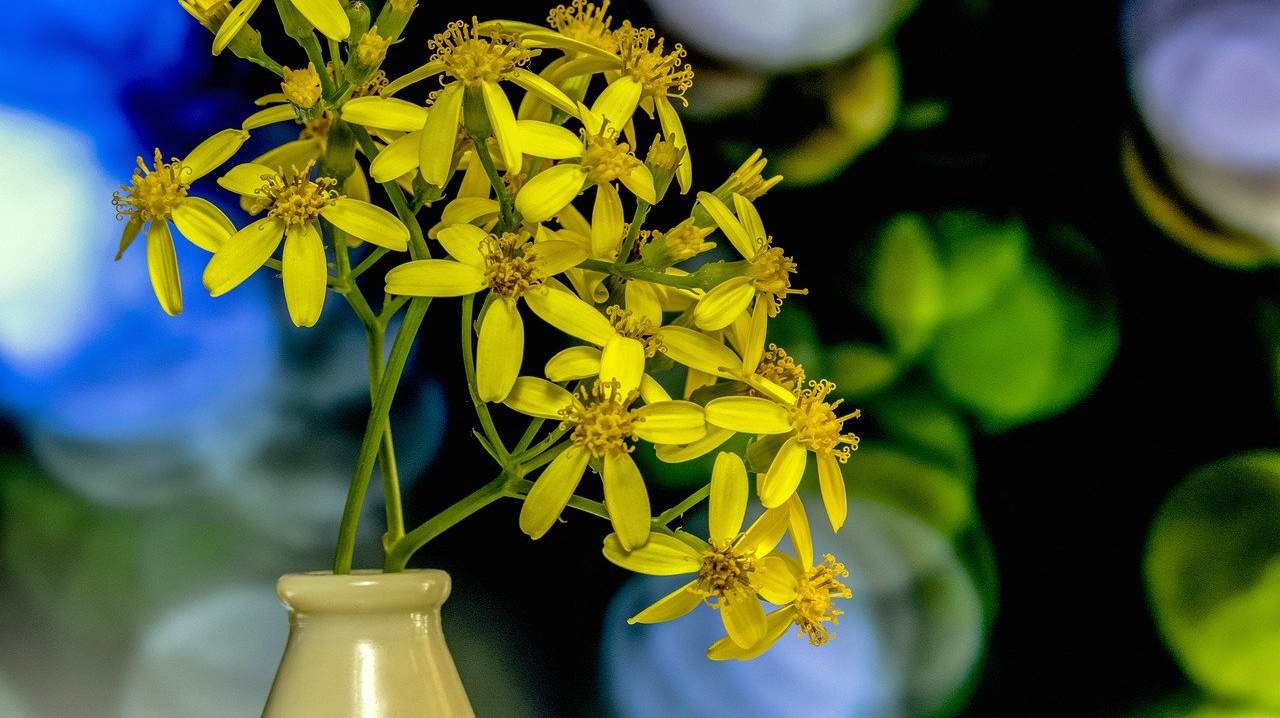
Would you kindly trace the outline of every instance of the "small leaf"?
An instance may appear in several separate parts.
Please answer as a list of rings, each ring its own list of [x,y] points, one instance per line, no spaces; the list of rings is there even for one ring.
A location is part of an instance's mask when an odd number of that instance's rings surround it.
[[[906,361],[913,358],[923,350],[932,339],[942,316],[943,306],[944,279],[941,264],[927,224],[918,214],[903,214],[892,219],[882,232],[870,269],[868,301],[870,311],[881,325],[895,354]]]
[[[898,375],[898,365],[895,359],[880,348],[873,345],[851,342],[830,347],[825,351],[826,376],[837,385],[840,395],[855,401],[879,392],[889,387]]]

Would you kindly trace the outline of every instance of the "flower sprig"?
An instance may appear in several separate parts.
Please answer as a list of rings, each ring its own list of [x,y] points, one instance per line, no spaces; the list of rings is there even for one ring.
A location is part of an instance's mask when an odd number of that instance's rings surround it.
[[[643,575],[690,575],[689,582],[630,620],[642,623],[673,620],[705,604],[722,618],[727,636],[707,649],[712,659],[747,659],[763,653],[793,625],[813,645],[825,643],[841,612],[833,601],[850,597],[844,567],[829,553],[816,562],[799,486],[813,464],[828,520],[837,531],[846,519],[844,466],[859,443],[829,381],[811,378],[786,350],[768,341],[769,323],[793,294],[797,264],[765,228],[756,204],[776,183],[758,152],[715,189],[694,193],[691,150],[676,108],[695,77],[679,44],[669,45],[651,29],[613,21],[609,0],[578,0],[550,11],[547,27],[506,20],[458,20],[427,40],[401,42],[414,0],[388,0],[374,18],[363,4],[330,0],[275,0],[282,24],[301,52],[285,66],[267,55],[251,22],[262,0],[182,0],[183,7],[213,34],[213,54],[226,49],[276,74],[282,82],[238,128],[217,133],[180,159],[144,161],[113,203],[125,223],[120,255],[145,228],[152,285],[164,312],[181,313],[181,286],[169,223],[210,256],[202,279],[214,297],[232,290],[264,267],[279,272],[289,316],[299,328],[318,324],[331,291],[343,297],[367,330],[371,408],[340,527],[333,570],[350,572],[360,514],[374,467],[380,466],[386,504],[385,571],[402,570],[416,551],[460,521],[501,498],[522,501],[518,528],[534,540],[543,537],[569,508],[608,520],[604,558]],[[432,302],[458,302],[460,309],[459,349],[476,415],[476,441],[496,464],[497,476],[413,529],[405,525],[388,416],[410,351]],[[706,485],[668,510],[654,513],[644,472],[632,454],[644,442],[665,462],[685,462],[718,451]],[[231,160],[256,129],[286,121],[299,125],[299,137],[233,166],[216,179],[252,218],[239,227],[214,203],[195,194],[199,180]],[[541,364],[525,361],[525,323],[532,318],[562,332],[572,344]],[[395,43],[420,56],[420,67],[391,78],[380,66]],[[709,498],[710,535],[698,538],[676,524],[681,516]],[[664,202],[686,207],[674,226],[647,226],[650,208]],[[497,427],[524,415],[529,425],[513,443]],[[686,264],[721,245],[733,248],[733,259]],[[579,493],[589,472],[600,477],[599,501]],[[737,433],[751,437],[744,453],[718,450]],[[752,499],[751,474],[762,513],[744,529]],[[439,84],[409,100],[409,89],[433,77]],[[365,295],[375,269],[386,269],[377,292]]]

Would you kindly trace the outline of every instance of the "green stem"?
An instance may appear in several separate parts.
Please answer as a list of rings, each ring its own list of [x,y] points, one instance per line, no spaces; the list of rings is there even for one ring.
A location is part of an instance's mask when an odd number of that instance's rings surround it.
[[[537,455],[530,461],[523,463],[519,466],[519,474],[523,476],[551,462],[567,448],[568,443],[555,446]]]
[[[359,277],[371,268],[383,257],[390,251],[382,247],[375,247],[373,251],[358,265],[348,274],[349,281],[353,282]]]
[[[711,489],[710,483],[708,483],[685,499],[676,505],[661,514],[654,520],[656,524],[666,527],[673,521],[678,518],[708,497]]]
[[[588,499],[575,494],[570,497],[567,506],[605,520],[610,520],[607,509],[603,503]],[[506,482],[507,486],[506,497],[524,499],[532,488],[533,482],[522,479],[511,479]]]
[[[410,299],[410,297],[404,296],[397,296],[384,301],[383,307],[378,317],[379,321],[384,327],[387,326],[390,320]]]
[[[533,440],[537,433],[545,422],[543,418],[535,418],[529,422],[529,425],[512,451],[512,455],[521,456],[525,451]]]
[[[627,234],[613,263],[613,267],[615,271],[630,261],[630,255],[636,242],[650,207],[649,203],[642,199],[638,198]]]
[[[555,444],[567,431],[568,427],[562,425],[558,427],[550,433],[535,445],[527,449],[523,453],[523,457],[534,457],[539,455]]]
[[[413,259],[421,259],[430,258],[431,254],[420,226],[400,186],[393,180],[381,184],[388,195],[397,214],[410,231],[410,254]],[[379,150],[366,129],[357,125],[350,125],[356,139],[370,163],[378,156]]]
[[[474,149],[499,200],[501,219],[499,231],[511,232],[516,230],[522,221],[515,216],[514,201],[497,171],[496,166],[488,149],[484,138],[472,136]]]
[[[471,294],[462,297],[461,327],[461,345],[463,356],[464,369],[470,395],[475,411],[490,445],[499,458],[499,463],[506,467],[510,456],[499,436],[488,410],[487,403],[480,398],[475,373],[476,372],[472,342],[473,326],[473,314],[475,295]]]

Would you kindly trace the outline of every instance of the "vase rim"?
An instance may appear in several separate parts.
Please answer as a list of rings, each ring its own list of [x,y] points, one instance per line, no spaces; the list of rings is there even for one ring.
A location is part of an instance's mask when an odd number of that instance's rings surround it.
[[[281,602],[294,613],[338,613],[345,614],[438,609],[449,596],[451,587],[450,574],[438,569],[413,569],[395,573],[385,573],[379,570],[357,570],[347,574],[336,575],[329,571],[317,571],[282,575],[277,582],[277,594]]]

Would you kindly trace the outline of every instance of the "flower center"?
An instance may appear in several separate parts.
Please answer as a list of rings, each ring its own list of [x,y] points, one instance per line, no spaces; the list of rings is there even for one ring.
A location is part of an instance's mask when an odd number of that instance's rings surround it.
[[[711,549],[702,554],[702,562],[697,579],[697,588],[709,596],[720,598],[751,586],[750,578],[755,569],[755,559],[753,555],[736,550],[729,541],[721,545],[713,545]]]
[[[618,42],[611,30],[612,18],[607,15],[611,0],[603,0],[599,6],[585,0],[573,0],[568,7],[561,5],[550,10],[547,23],[561,34],[612,53],[617,51]]]
[[[513,233],[505,233],[500,237],[490,235],[481,242],[480,249],[485,261],[485,280],[490,289],[500,295],[510,297],[520,297],[533,288],[542,285],[542,279],[535,277],[536,268],[533,261],[536,250],[534,244]]]
[[[763,354],[755,372],[758,375],[773,382],[793,393],[799,392],[804,385],[806,375],[803,366],[799,363],[783,349],[771,342]]]
[[[789,275],[797,271],[797,265],[793,259],[784,255],[782,248],[769,246],[767,242],[751,261],[748,272],[757,291],[771,296],[771,305],[768,312],[770,317],[776,316],[786,296],[793,294],[808,294],[808,289],[792,289]]]
[[[585,147],[580,161],[582,167],[586,170],[589,181],[596,184],[608,183],[626,174],[642,163],[630,151],[629,145],[624,142],[620,143],[616,141],[617,131],[602,125],[598,134],[583,133]]]
[[[684,261],[701,253],[715,248],[715,243],[706,241],[706,237],[714,231],[714,226],[702,228],[693,223],[692,219],[686,219],[674,228],[661,236],[666,245],[671,260],[675,262]]]
[[[811,568],[801,582],[794,602],[795,614],[794,621],[808,637],[811,645],[818,646],[828,642],[833,635],[824,624],[838,625],[838,619],[844,612],[833,607],[832,603],[835,598],[852,598],[852,591],[838,579],[849,575],[843,564],[836,561],[834,556],[829,553],[824,555],[823,563]]]
[[[608,382],[596,381],[591,390],[580,387],[571,406],[563,411],[565,422],[576,425],[569,439],[576,445],[584,447],[596,458],[631,452],[630,442],[638,438],[634,427],[641,420],[627,408],[639,394],[634,390],[625,395],[620,392],[618,380]]]
[[[282,68],[283,76],[281,87],[282,92],[290,103],[302,109],[310,109],[319,101],[322,92],[320,77],[314,65],[310,64],[305,68],[294,70],[287,67]]]
[[[794,437],[802,446],[818,455],[834,455],[842,464],[849,458],[851,451],[858,449],[859,437],[851,433],[842,433],[844,421],[860,416],[860,411],[856,410],[844,416],[837,416],[836,410],[844,399],[827,402],[826,398],[835,387],[833,383],[823,380],[816,382],[810,382],[808,388],[798,390],[796,403],[791,411],[790,420],[795,432]]]
[[[609,307],[605,310],[608,318],[614,329],[619,335],[641,341],[645,346],[646,357],[651,358],[662,349],[661,339],[654,335],[657,329],[649,319],[630,310],[615,305]]]
[[[258,192],[270,208],[268,216],[281,218],[288,226],[296,226],[316,220],[322,211],[334,203],[338,194],[331,189],[337,183],[333,178],[321,177],[313,180],[308,177],[314,163],[309,163],[300,171],[296,169],[288,174],[282,173],[264,176],[264,183]]]
[[[651,49],[650,44],[656,37],[655,31],[651,28],[633,26],[627,21],[614,33],[618,44],[618,53],[624,64],[624,70],[642,85],[644,93],[652,97],[664,96],[678,99],[687,106],[684,94],[691,86],[694,73],[691,67],[682,65],[686,52],[680,43],[676,43],[670,53],[664,53],[665,40],[660,37]]]
[[[540,52],[521,47],[517,39],[505,34],[495,34],[492,38],[480,36],[477,31],[477,19],[473,17],[470,25],[463,21],[456,21],[449,24],[444,32],[436,35],[428,43],[428,48],[434,50],[430,60],[443,62],[445,73],[464,83],[473,85],[507,78]]]
[[[173,210],[186,198],[190,184],[182,179],[187,170],[178,158],[172,158],[168,164],[164,162],[160,151],[157,147],[154,154],[154,170],[149,170],[141,157],[137,157],[137,167],[129,185],[121,185],[124,194],[117,192],[113,194],[112,204],[116,209],[118,219],[126,216],[146,221],[167,219]]]

